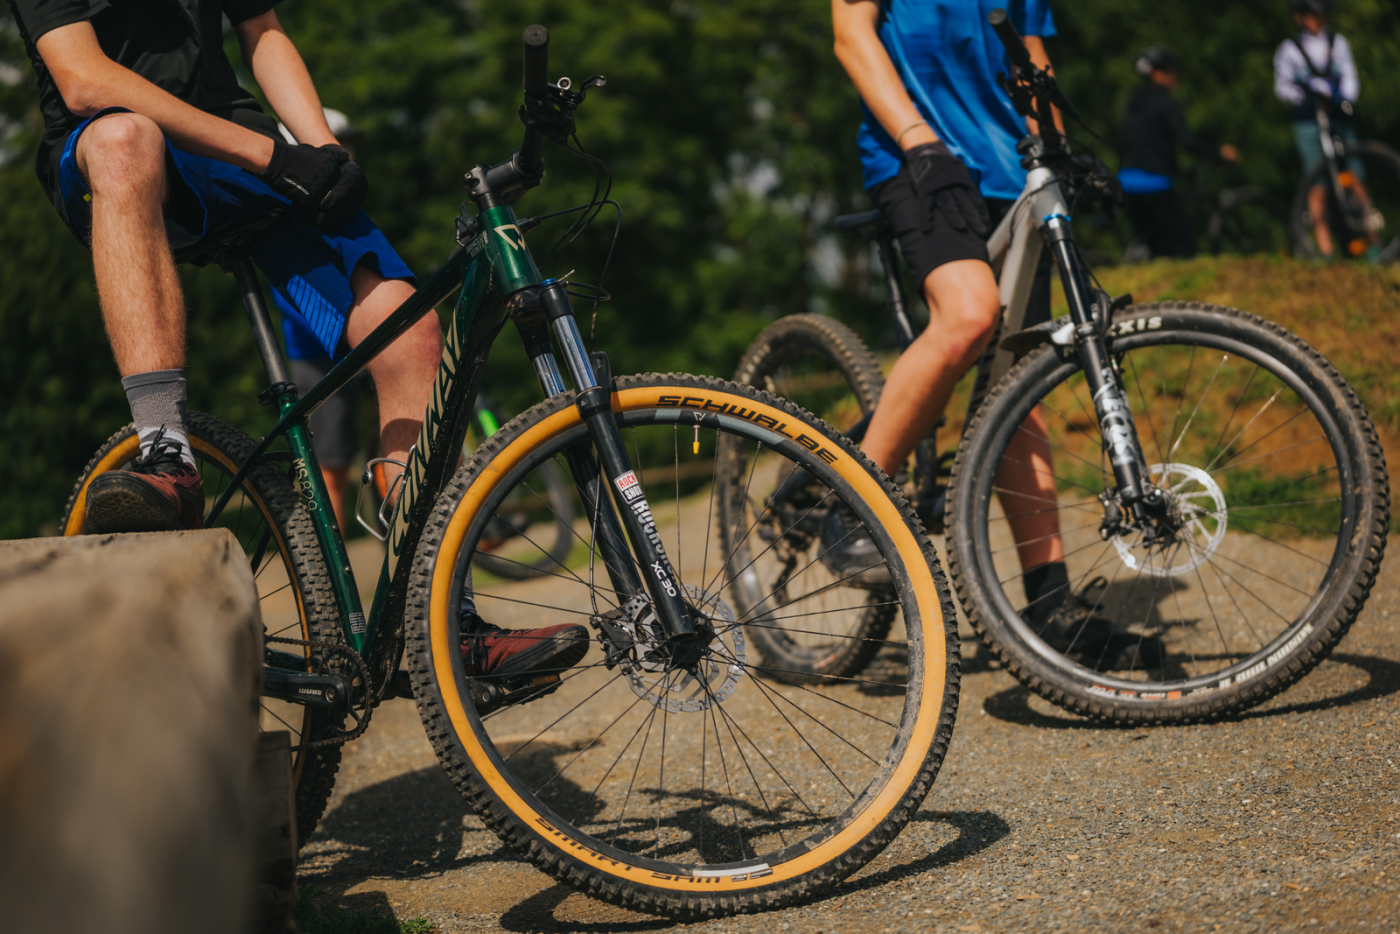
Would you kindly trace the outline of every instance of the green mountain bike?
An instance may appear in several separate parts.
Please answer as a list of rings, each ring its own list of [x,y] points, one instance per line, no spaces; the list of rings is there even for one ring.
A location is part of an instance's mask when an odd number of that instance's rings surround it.
[[[289,382],[247,251],[263,219],[220,232],[188,259],[219,262],[240,282],[280,420],[257,442],[211,415],[191,414],[191,440],[212,498],[205,521],[234,531],[252,563],[271,640],[264,677],[264,726],[293,732],[298,818],[304,840],[326,807],[343,742],[363,732],[376,705],[409,683],[427,734],[448,774],[474,810],[513,849],[555,878],[618,905],[685,918],[776,907],[810,896],[863,866],[903,828],[931,787],[952,733],[960,668],[953,606],[932,548],[902,495],[838,433],[790,404],[751,387],[687,375],[611,376],[606,355],[586,353],[564,280],[541,278],[524,235],[539,219],[517,219],[511,205],[543,179],[543,141],[575,142],[573,112],[602,80],[546,82],[547,31],[534,25],[524,35],[525,142],[507,161],[471,168],[465,179],[475,211],[458,218],[456,252],[406,303],[301,397]],[[390,521],[384,560],[367,613],[320,477],[304,418],[407,327],[457,293],[433,396]],[[835,502],[845,503],[890,571],[899,667],[883,676],[794,680],[747,651],[745,624],[798,632],[827,616],[863,612],[865,595],[831,579],[810,539],[805,568],[789,577],[784,614],[756,620],[734,607],[726,592],[784,534]],[[576,532],[583,556],[527,583],[474,584],[471,561],[511,498],[547,501],[538,471],[552,462],[568,475],[586,528]],[[491,622],[518,629],[578,621],[590,629],[590,651],[576,668],[521,683],[463,676],[463,606],[469,603]],[[457,466],[488,350],[508,319],[519,330],[546,399],[486,438],[463,466]],[[86,487],[95,474],[129,465],[139,447],[129,427],[112,438],[90,462],[69,505],[65,531],[80,533]],[[814,500],[805,510],[774,512],[769,494],[800,471]],[[716,504],[712,493],[722,475],[740,492]]]

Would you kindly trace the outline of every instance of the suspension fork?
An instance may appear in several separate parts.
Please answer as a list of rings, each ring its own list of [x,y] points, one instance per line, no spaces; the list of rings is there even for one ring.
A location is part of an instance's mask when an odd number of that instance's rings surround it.
[[[1058,267],[1074,325],[1080,357],[1122,504],[1141,524],[1162,501],[1161,491],[1150,484],[1143,450],[1116,368],[1105,341],[1108,308],[1092,299],[1093,293],[1075,250],[1070,219],[1061,214],[1053,214],[1046,218],[1043,230]],[[1105,320],[1095,320],[1094,308],[1097,304]]]
[[[695,634],[694,616],[683,599],[679,580],[667,555],[611,409],[610,389],[600,385],[575,320],[564,283],[552,279],[541,282],[537,306],[548,322],[577,392],[577,406],[599,455],[596,463],[583,446],[564,453],[595,532],[609,578],[620,595],[648,592],[667,636],[677,640]],[[550,396],[563,391],[562,379],[552,353],[540,344],[543,330],[517,319],[542,386]],[[621,521],[604,489],[605,479],[610,481],[621,512]],[[633,554],[643,570],[640,576],[633,562]]]

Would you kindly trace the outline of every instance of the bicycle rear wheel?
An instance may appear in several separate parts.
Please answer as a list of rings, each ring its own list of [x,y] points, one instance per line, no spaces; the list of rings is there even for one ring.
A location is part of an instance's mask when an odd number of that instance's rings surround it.
[[[1341,170],[1340,191],[1334,190],[1324,161],[1304,178],[1295,193],[1290,213],[1291,233],[1296,255],[1306,258],[1320,258],[1325,255],[1317,242],[1316,227],[1309,205],[1311,189],[1321,186],[1326,193],[1326,227],[1330,231],[1336,257],[1369,258],[1378,263],[1391,264],[1400,261],[1400,154],[1385,144],[1367,140],[1350,148]]]
[[[266,634],[310,641],[342,641],[337,608],[313,526],[287,475],[270,459],[254,467],[216,524],[233,532],[251,560]],[[212,416],[191,411],[187,427],[208,503],[221,495],[255,443],[236,428]],[[313,833],[332,791],[341,756],[341,745],[335,744],[299,750],[293,754],[298,847]],[[64,511],[63,535],[82,535],[86,489],[100,472],[127,469],[141,451],[134,427],[130,424],[113,435],[91,459],[79,479]],[[292,747],[335,736],[344,717],[322,709],[261,698],[260,729],[290,731]],[[311,658],[310,649],[274,644],[274,648]]]
[[[1264,253],[1279,253],[1286,249],[1288,241],[1287,210],[1277,199],[1263,190],[1252,186],[1220,192],[1219,207],[1211,217],[1207,233],[1207,238],[1211,254],[1218,255],[1223,253],[1246,256]]]
[[[978,412],[955,462],[949,539],[952,576],[971,623],[1012,673],[1033,691],[1070,710],[1120,722],[1173,722],[1212,718],[1260,703],[1296,682],[1339,642],[1364,605],[1383,555],[1389,519],[1389,482],[1375,430],[1354,391],[1316,350],[1274,323],[1231,309],[1192,302],[1133,306],[1114,317],[1109,343],[1147,460],[1150,481],[1163,492],[1167,508],[1157,527],[1170,533],[1152,543],[1136,528],[1111,522],[1115,483],[1078,355],[1045,345],[1018,362]],[[1056,621],[1032,610],[1011,525],[1053,514],[1063,543],[1070,591],[1040,596],[1070,610]],[[1013,440],[1030,432],[1024,420],[1039,406],[1052,463],[1026,464],[1009,454]],[[1037,495],[1007,478],[1032,470],[1055,490]]]
[[[617,377],[612,405],[685,595],[711,632],[699,655],[674,661],[653,630],[649,597],[616,594],[592,538],[585,563],[528,583],[471,586],[470,557],[499,503],[540,464],[573,450],[592,458],[590,436],[569,396],[538,404],[487,440],[439,497],[415,557],[408,597],[408,648],[415,693],[427,733],[453,782],[489,826],[518,853],[562,881],[615,904],[676,917],[701,917],[791,904],[850,874],[879,852],[911,817],[933,781],[951,733],[958,696],[956,619],[932,549],[897,490],[835,432],[767,393],[717,380],[676,375]],[[721,549],[713,500],[721,437],[742,438],[746,471],[766,486],[802,468],[855,512],[899,583],[893,597],[903,625],[884,645],[887,664],[879,677],[824,679],[820,684],[794,686],[747,650],[746,633],[759,625],[798,630],[822,615],[862,613],[865,596],[833,589],[762,619],[742,615],[725,597],[734,566]],[[482,712],[476,702],[486,682],[463,677],[459,606],[467,594],[487,621],[519,629],[574,621],[590,628],[600,644],[556,682],[543,675],[511,697],[517,701]],[[750,500],[744,524],[755,531],[768,518],[761,502]]]
[[[576,541],[573,525],[577,513],[570,484],[564,471],[553,461],[542,463],[535,475],[519,485],[514,495],[499,506],[494,520],[479,545],[473,562],[483,570],[512,580],[526,580],[540,577],[563,567]]]
[[[802,314],[781,318],[758,335],[740,360],[733,380],[764,389],[792,402],[858,440],[883,391],[884,377],[877,360],[857,335],[845,325],[824,315]],[[787,672],[787,677],[799,682],[857,674],[876,656],[896,614],[887,595],[876,593],[867,596],[867,608],[856,617],[839,614],[827,619],[813,618],[811,631],[798,634],[775,628],[753,628],[748,634],[751,643],[768,664]],[[778,545],[783,558],[770,554],[735,584],[734,596],[741,614],[756,609],[775,589],[784,594],[783,566],[810,545],[811,537],[797,530],[789,534],[792,540]],[[743,508],[743,470],[722,469],[718,475],[720,509]],[[740,565],[747,562],[747,549],[725,538],[725,550]],[[804,524],[815,528],[825,516],[825,508],[818,508]],[[720,521],[721,535],[734,535],[735,523]],[[777,508],[795,508],[795,504],[779,504]]]

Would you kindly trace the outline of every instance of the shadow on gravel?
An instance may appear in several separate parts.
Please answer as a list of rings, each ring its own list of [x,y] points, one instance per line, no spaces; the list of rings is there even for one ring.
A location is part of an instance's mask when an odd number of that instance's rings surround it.
[[[916,815],[913,822],[944,823],[957,831],[957,837],[931,853],[911,861],[888,866],[846,882],[820,895],[807,904],[817,908],[837,908],[846,898],[887,884],[902,878],[923,873],[959,862],[986,849],[1010,833],[1010,826],[996,814],[983,811],[926,811]],[[676,923],[667,919],[633,916],[636,920],[562,921],[554,916],[556,909],[575,892],[567,886],[557,884],[524,900],[501,915],[499,922],[502,929],[515,932],[538,932],[542,934],[607,934],[611,932],[646,932],[672,928]],[[603,912],[620,910],[601,908]]]
[[[1334,662],[1362,670],[1368,677],[1367,684],[1333,696],[1314,700],[1246,711],[1223,719],[1236,722],[1340,708],[1400,692],[1400,662],[1376,657],[1334,652],[1323,663]],[[1059,715],[1046,715],[1030,708],[1031,691],[1018,685],[990,696],[984,701],[983,708],[987,714],[1006,722],[1051,729],[1134,730],[1144,729],[1142,725],[1108,723],[1079,717],[1066,712]]]

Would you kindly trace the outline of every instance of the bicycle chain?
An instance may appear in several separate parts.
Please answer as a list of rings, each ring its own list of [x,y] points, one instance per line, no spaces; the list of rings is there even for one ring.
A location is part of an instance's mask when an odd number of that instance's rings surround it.
[[[367,697],[369,692],[370,680],[368,667],[359,653],[340,643],[302,640],[283,637],[265,636],[265,642],[287,644],[325,650],[333,654],[349,655],[355,662],[360,672]],[[366,704],[362,720],[357,717],[357,725],[352,731],[337,731],[339,735],[296,745],[291,747],[291,752],[331,745],[343,744],[361,736],[367,728],[372,714],[373,705]]]

